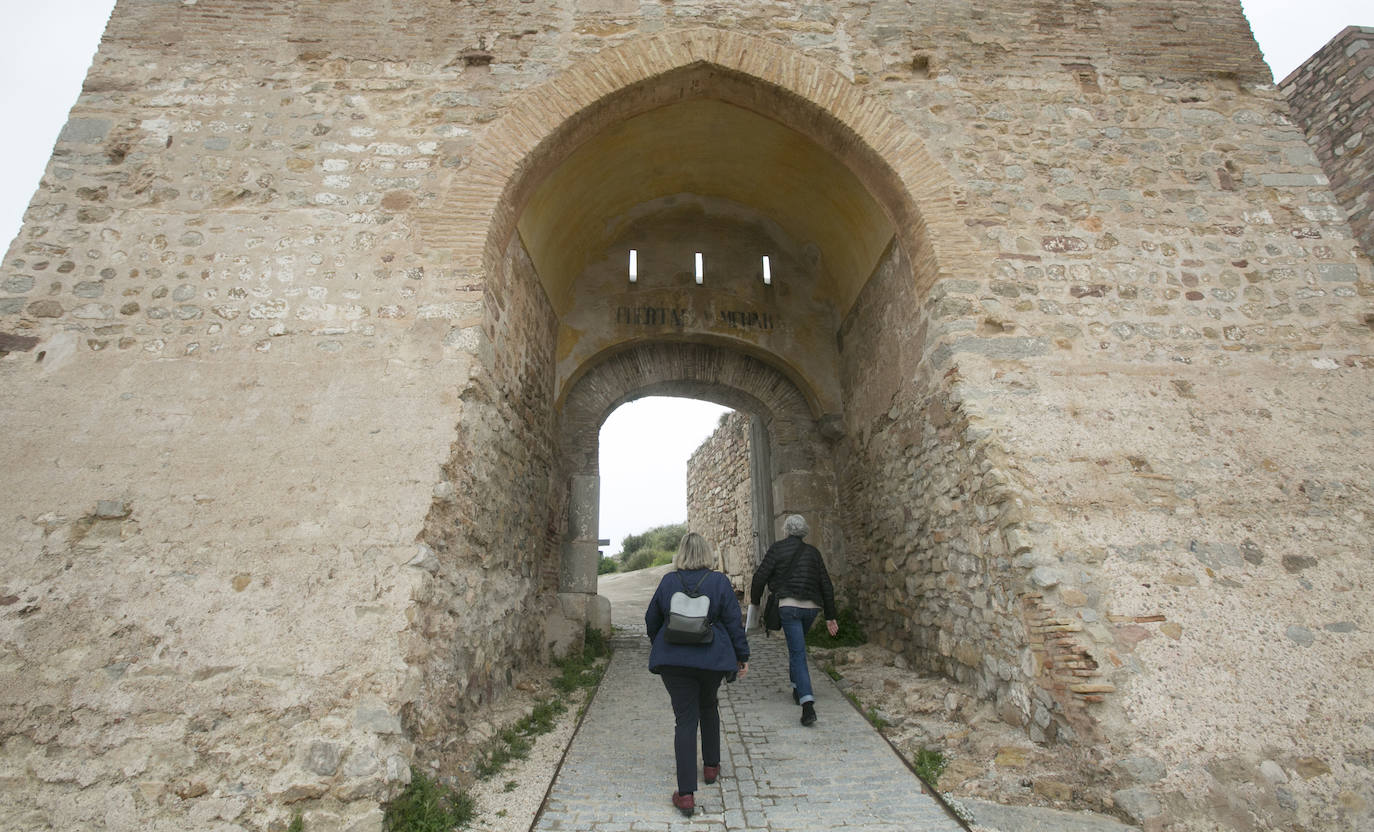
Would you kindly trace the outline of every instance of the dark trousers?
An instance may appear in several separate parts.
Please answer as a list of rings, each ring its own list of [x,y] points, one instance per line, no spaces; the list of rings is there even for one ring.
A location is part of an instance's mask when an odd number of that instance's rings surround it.
[[[683,795],[695,792],[697,785],[696,739],[699,725],[703,765],[718,766],[720,761],[720,723],[717,692],[725,673],[720,671],[675,667],[660,668],[660,677],[670,697],[675,717],[674,747],[676,762],[678,792]]]

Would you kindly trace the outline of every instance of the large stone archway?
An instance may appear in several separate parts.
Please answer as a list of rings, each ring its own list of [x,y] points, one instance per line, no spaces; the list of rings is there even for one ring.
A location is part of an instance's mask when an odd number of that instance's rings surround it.
[[[474,274],[492,274],[503,255],[531,193],[570,152],[606,126],[682,98],[684,84],[664,83],[676,75],[685,82],[687,96],[717,98],[752,110],[804,133],[853,172],[888,214],[923,289],[939,278],[972,270],[967,235],[957,211],[962,191],[910,130],[833,68],[772,41],[718,29],[702,28],[646,36],[603,51],[523,95],[487,131],[459,181],[438,207],[417,216],[427,244],[451,251],[460,270]]]
[[[557,588],[569,613],[568,595],[594,595],[598,531],[597,429],[612,409],[628,399],[657,392],[701,397],[754,413],[766,430],[767,479],[771,526],[783,511],[806,511],[842,573],[846,547],[837,495],[833,442],[845,433],[844,340],[861,341],[845,318],[873,303],[865,290],[874,274],[904,287],[891,300],[900,305],[906,365],[919,361],[920,300],[937,280],[969,269],[960,258],[972,248],[957,212],[960,191],[913,132],[834,69],[774,42],[711,28],[646,35],[598,53],[521,96],[490,126],[442,204],[417,215],[427,243],[449,250],[457,267],[483,285],[484,319],[478,343],[497,367],[520,368],[518,386],[553,404],[559,425],[551,430],[555,471],[545,570],[558,561]],[[578,242],[611,221],[629,226],[625,203],[638,198],[657,207],[681,198],[672,188],[641,195],[604,183],[618,172],[586,149],[638,135],[648,143],[690,127],[690,117],[714,119],[797,149],[777,195],[765,187],[733,189],[723,180],[758,170],[720,167],[691,179],[697,213],[735,232],[743,247],[771,239],[791,254],[783,260],[807,273],[789,306],[749,283],[736,252],[710,254],[731,273],[725,283],[613,286],[601,250],[576,250]],[[709,321],[727,295],[754,311],[778,312],[801,324],[794,333],[742,332],[727,326],[660,325],[612,330],[598,314],[666,310]],[[842,192],[839,219],[856,233],[826,236],[825,221],[809,221],[798,208],[823,198],[827,189]],[[529,334],[550,332],[554,367],[528,361]],[[710,167],[715,162],[706,154],[676,161]],[[634,237],[608,235],[610,245],[635,246]],[[900,375],[887,374],[883,384],[901,385]],[[747,144],[733,147],[747,157],[757,149]],[[815,184],[801,170],[830,178]],[[573,601],[574,618],[588,609]]]

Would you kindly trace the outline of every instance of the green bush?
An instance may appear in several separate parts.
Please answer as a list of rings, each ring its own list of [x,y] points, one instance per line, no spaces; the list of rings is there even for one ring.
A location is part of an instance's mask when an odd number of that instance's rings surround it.
[[[828,648],[860,645],[867,643],[867,637],[860,623],[857,611],[852,607],[844,607],[838,611],[839,632],[837,636],[832,638],[829,634],[822,618],[818,616],[813,626],[806,635],[806,643],[811,647]]]
[[[613,573],[618,572],[618,564],[615,559],[604,556],[600,558],[598,565],[598,575]]]
[[[624,562],[624,566],[623,571],[627,572],[636,571],[652,566],[656,553],[652,550],[638,550],[628,556]]]
[[[640,534],[625,536],[622,546],[622,550],[617,557],[622,567],[621,571],[634,571],[656,565],[669,563],[676,552],[680,541],[687,531],[685,522],[655,527]]]
[[[411,767],[411,781],[403,792],[385,806],[384,825],[387,832],[449,832],[471,821],[475,814],[475,801],[468,794],[431,781],[419,768]]]

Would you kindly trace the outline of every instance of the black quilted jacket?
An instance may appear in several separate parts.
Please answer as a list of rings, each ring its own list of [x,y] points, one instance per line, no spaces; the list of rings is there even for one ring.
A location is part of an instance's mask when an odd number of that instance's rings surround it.
[[[794,598],[810,600],[822,606],[827,620],[837,619],[833,586],[821,555],[815,547],[805,543],[801,537],[790,536],[769,547],[751,582],[751,604],[760,604],[765,586],[778,598]]]

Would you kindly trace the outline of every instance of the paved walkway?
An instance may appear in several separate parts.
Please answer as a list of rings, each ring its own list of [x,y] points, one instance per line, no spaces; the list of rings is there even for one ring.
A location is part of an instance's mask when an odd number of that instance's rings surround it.
[[[747,679],[721,687],[722,773],[715,785],[698,785],[696,814],[689,820],[669,803],[675,780],[672,747],[672,714],[668,696],[657,676],[647,671],[648,642],[640,635],[620,634],[615,640],[616,651],[533,829],[563,832],[664,832],[680,830],[787,832],[794,830],[848,830],[852,832],[961,832],[961,826],[930,796],[880,735],[848,703],[828,676],[812,666],[819,722],[809,729],[798,724],[800,709],[791,700],[784,640],[751,633],[753,655]]]

